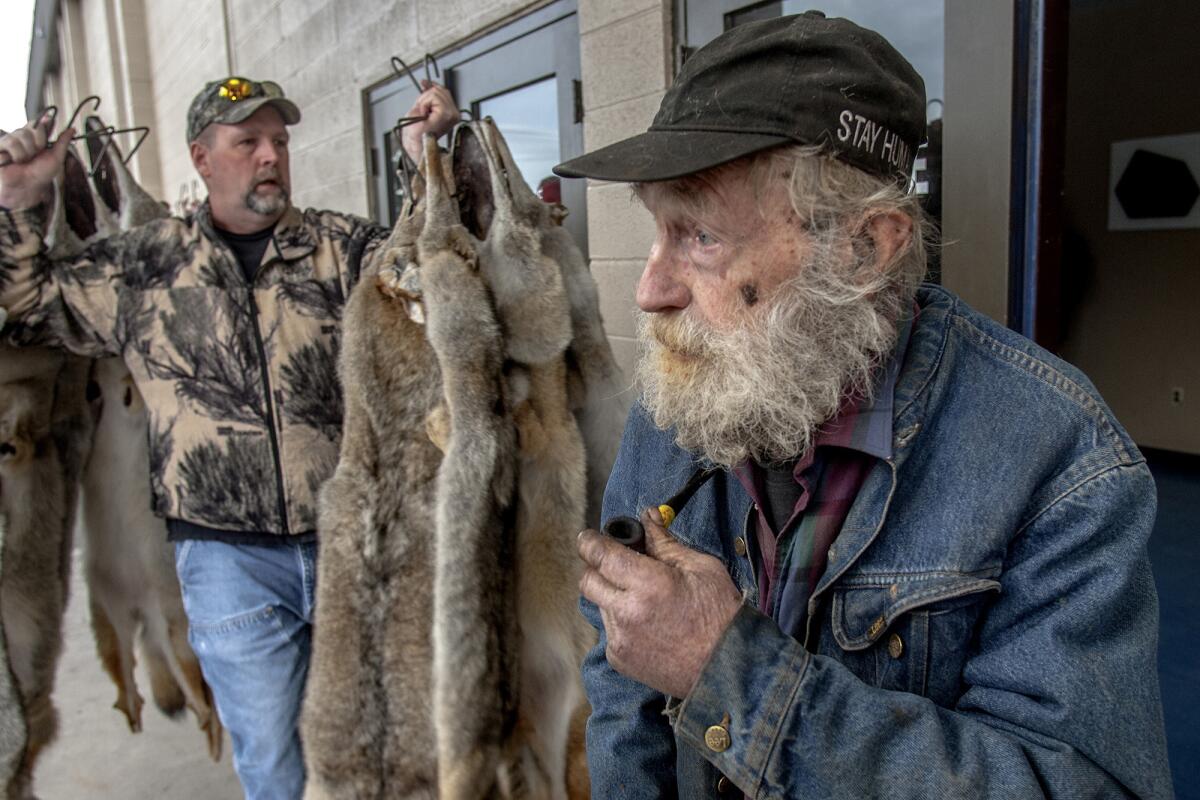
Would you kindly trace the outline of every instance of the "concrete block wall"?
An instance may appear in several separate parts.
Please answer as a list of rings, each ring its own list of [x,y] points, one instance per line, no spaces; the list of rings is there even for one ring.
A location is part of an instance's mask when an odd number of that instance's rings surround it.
[[[327,207],[367,216],[369,209],[363,89],[391,76],[390,58],[395,54],[412,63],[426,52],[437,52],[539,4],[525,0],[443,0],[437,2],[358,0],[273,0],[228,0],[232,71],[254,78],[271,78],[279,82],[300,107],[305,117],[292,131],[291,153],[294,201],[299,206]]]
[[[151,120],[155,118],[154,86],[149,58],[148,39],[146,29],[145,0],[115,0],[109,7],[109,19],[116,47],[113,53],[114,69],[122,76],[120,97],[112,97],[113,103],[119,108],[101,107],[102,117],[107,120],[114,113],[119,115],[121,127],[137,125],[142,120]],[[134,156],[131,167],[135,175],[143,185],[155,187],[155,196],[163,197],[159,154],[154,146],[142,146]],[[132,138],[119,142],[128,148],[132,143]],[[113,119],[109,124],[119,124]]]
[[[673,75],[671,0],[579,0],[579,18],[583,87],[585,148],[589,151],[646,130]],[[613,351],[627,378],[631,379],[637,355],[634,292],[654,235],[653,222],[626,185],[590,181],[588,186],[588,229],[591,270],[599,288],[602,312]]]
[[[144,147],[152,148],[158,155],[161,178],[157,190],[149,184],[146,188],[162,199],[174,204],[182,187],[198,181],[191,163],[186,142],[186,113],[191,100],[208,79],[226,74],[228,67],[222,0],[148,0],[145,4],[145,33],[154,112],[152,121],[138,123],[150,125],[152,131]]]

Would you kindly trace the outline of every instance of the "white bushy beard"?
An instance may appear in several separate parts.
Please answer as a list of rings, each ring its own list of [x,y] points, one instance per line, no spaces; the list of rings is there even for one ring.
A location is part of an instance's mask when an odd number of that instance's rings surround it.
[[[745,321],[730,332],[718,332],[685,311],[639,315],[639,338],[644,350],[636,369],[644,403],[659,428],[675,428],[677,445],[728,469],[750,458],[762,463],[779,463],[806,453],[819,427],[832,418],[849,395],[870,398],[878,369],[895,344],[899,302],[894,289],[886,297],[865,295],[844,277],[848,266],[833,257],[834,247],[820,247],[797,277],[779,288],[769,300],[770,308],[747,307]]]

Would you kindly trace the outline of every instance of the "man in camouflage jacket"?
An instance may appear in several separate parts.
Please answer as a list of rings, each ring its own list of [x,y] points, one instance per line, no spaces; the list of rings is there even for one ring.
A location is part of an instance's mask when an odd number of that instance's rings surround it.
[[[122,357],[144,399],[150,420],[149,436],[154,512],[167,519],[194,646],[234,744],[235,765],[248,798],[298,798],[303,788],[303,763],[296,727],[311,641],[317,491],[336,466],[342,417],[341,391],[335,370],[342,305],[386,238],[387,230],[357,216],[291,207],[287,125],[298,123],[301,113],[275,83],[230,78],[207,84],[188,110],[188,139],[194,164],[209,189],[209,200],[190,218],[166,218],[99,241],[68,262],[50,260],[43,242],[44,200],[61,170],[72,131],[67,130],[49,150],[43,122],[36,122],[0,140],[12,163],[0,168],[0,305],[9,315],[2,339],[16,345],[53,344],[88,357]],[[457,120],[457,109],[445,88],[428,83],[409,115],[427,118],[405,130],[405,150],[419,157],[422,133],[441,134]]]

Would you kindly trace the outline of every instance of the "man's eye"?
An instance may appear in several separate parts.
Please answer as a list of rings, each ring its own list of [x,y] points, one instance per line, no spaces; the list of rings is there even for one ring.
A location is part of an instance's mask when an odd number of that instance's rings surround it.
[[[694,239],[697,244],[704,247],[717,244],[717,239],[705,230],[697,229],[694,234]]]

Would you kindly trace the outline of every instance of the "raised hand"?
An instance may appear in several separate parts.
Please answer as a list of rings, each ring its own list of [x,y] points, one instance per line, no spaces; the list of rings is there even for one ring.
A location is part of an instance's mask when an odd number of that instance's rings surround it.
[[[25,126],[0,138],[0,179],[0,206],[11,209],[23,209],[35,206],[48,197],[55,178],[61,173],[69,144],[74,133],[72,129],[65,130],[51,148],[46,147],[49,135],[50,114],[45,114],[37,121],[31,121]]]
[[[416,122],[404,127],[402,133],[403,145],[405,150],[415,163],[421,163],[423,134],[430,133],[436,138],[448,132],[460,119],[460,114],[454,99],[446,87],[423,78],[421,85],[423,90],[406,115],[408,117],[422,117],[422,121]]]

